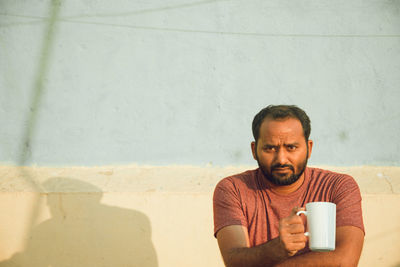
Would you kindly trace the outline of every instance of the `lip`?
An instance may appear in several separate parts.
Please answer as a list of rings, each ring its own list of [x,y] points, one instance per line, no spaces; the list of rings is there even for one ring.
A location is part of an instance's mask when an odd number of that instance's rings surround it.
[[[278,172],[286,172],[291,171],[291,169],[287,167],[283,167],[285,168],[275,168],[271,171]]]

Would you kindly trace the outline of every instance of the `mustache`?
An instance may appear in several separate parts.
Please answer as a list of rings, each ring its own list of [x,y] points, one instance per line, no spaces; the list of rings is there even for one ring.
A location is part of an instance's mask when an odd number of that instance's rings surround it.
[[[292,170],[293,171],[294,171],[294,167],[292,165],[288,164],[275,164],[271,166],[271,170],[273,170],[277,168],[288,168]]]

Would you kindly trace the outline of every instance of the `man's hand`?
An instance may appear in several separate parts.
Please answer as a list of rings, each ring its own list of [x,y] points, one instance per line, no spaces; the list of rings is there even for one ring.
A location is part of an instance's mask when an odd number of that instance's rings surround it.
[[[307,240],[306,236],[304,234],[304,229],[303,220],[295,214],[300,210],[305,210],[300,208],[294,208],[289,217],[281,219],[279,223],[279,232],[280,236],[261,245],[250,248],[250,245],[247,228],[241,225],[233,225],[222,228],[217,234],[218,243],[226,266],[271,266],[284,261],[296,254],[297,251],[305,247]]]
[[[303,221],[296,213],[301,210],[305,210],[303,208],[294,207],[289,217],[284,218],[279,221],[279,236],[280,244],[286,252],[288,256],[292,256],[296,254],[300,250],[306,246],[307,238],[304,234],[305,231]]]

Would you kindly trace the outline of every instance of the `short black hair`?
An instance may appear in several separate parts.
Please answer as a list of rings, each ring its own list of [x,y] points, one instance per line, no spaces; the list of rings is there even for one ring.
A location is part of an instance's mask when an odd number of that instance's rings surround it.
[[[269,105],[261,110],[258,114],[254,117],[252,125],[252,130],[255,141],[257,143],[259,136],[260,127],[262,123],[266,118],[270,118],[274,120],[278,120],[282,119],[291,118],[297,119],[301,122],[305,139],[308,142],[311,130],[311,125],[310,120],[307,114],[303,110],[298,107],[294,105]]]

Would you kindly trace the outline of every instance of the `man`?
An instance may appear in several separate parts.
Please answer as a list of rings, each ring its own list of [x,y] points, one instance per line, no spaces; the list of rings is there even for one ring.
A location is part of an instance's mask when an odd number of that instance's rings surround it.
[[[252,127],[254,138],[251,147],[254,159],[258,162],[259,168],[225,178],[217,184],[214,194],[214,230],[225,265],[230,267],[237,266],[245,267],[256,266],[357,266],[364,240],[364,230],[361,207],[361,198],[359,188],[352,177],[320,169],[305,167],[312,151],[313,141],[309,140],[310,130],[310,120],[306,113],[296,106],[280,105],[266,107],[255,116]],[[304,209],[306,203],[315,201],[334,202],[337,208],[336,233],[336,250],[329,252],[313,252],[308,249],[308,240],[305,234],[305,221],[295,213]]]

